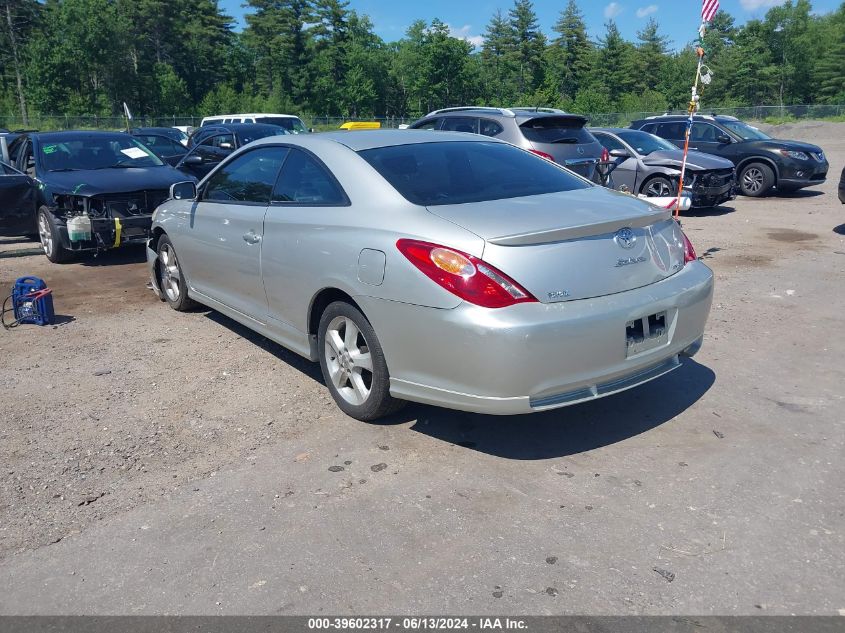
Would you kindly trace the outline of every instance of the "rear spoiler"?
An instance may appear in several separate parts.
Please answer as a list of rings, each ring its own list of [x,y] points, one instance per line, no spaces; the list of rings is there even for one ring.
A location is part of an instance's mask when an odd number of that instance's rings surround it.
[[[556,124],[569,124],[567,125],[577,124],[583,128],[587,123],[589,118],[580,115],[570,114],[560,114],[550,115],[539,112],[537,116],[529,118],[519,124],[521,126],[529,125],[535,122],[543,122],[545,127],[553,126]],[[518,114],[522,115],[526,113],[521,112]]]

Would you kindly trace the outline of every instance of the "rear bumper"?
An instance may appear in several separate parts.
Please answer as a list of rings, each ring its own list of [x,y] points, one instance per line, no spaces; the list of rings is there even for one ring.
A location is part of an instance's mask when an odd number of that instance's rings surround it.
[[[678,368],[681,356],[692,356],[700,347],[713,293],[713,273],[703,264],[695,261],[670,278],[643,288],[593,299],[546,304],[526,303],[495,311],[465,304],[449,311],[365,297],[356,298],[373,325],[381,343],[391,375],[391,394],[399,398],[468,411],[492,414],[517,414],[545,410],[594,399],[639,385]],[[626,344],[626,323],[659,312],[666,312],[668,336],[661,346],[628,355]]]

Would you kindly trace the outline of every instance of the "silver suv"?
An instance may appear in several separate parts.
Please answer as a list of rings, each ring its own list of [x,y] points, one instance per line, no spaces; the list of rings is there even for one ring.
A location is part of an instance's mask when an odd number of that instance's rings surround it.
[[[498,138],[558,163],[591,180],[596,180],[596,166],[601,157],[603,147],[586,127],[587,119],[579,115],[569,114],[561,110],[545,108],[502,108],[468,106],[448,108],[434,111],[410,125],[410,129],[425,129],[474,133]]]

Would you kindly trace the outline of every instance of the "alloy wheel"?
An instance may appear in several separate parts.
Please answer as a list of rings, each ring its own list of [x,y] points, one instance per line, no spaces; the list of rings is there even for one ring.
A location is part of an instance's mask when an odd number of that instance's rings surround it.
[[[645,190],[645,195],[652,197],[662,197],[671,196],[672,192],[670,186],[664,181],[659,178],[648,183]]]
[[[366,339],[356,324],[350,319],[344,316],[338,316],[331,321],[326,331],[324,353],[329,375],[333,386],[343,399],[353,405],[361,405],[367,400],[371,393],[373,378],[373,362]]]
[[[54,245],[51,228],[48,220],[45,214],[43,212],[38,215],[38,229],[40,242],[45,253],[49,258],[52,254]]]
[[[761,170],[755,167],[751,167],[744,172],[743,177],[743,186],[746,191],[753,194],[759,192],[763,186],[764,176]]]
[[[161,287],[171,302],[176,302],[180,299],[181,290],[180,292],[181,274],[175,252],[170,244],[163,244],[159,252],[159,258],[161,274]]]

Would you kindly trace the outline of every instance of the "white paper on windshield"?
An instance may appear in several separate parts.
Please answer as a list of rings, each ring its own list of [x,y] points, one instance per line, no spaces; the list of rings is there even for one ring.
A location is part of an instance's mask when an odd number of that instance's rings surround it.
[[[133,159],[144,158],[148,157],[148,154],[141,149],[134,147],[129,148],[120,150],[123,154]]]

